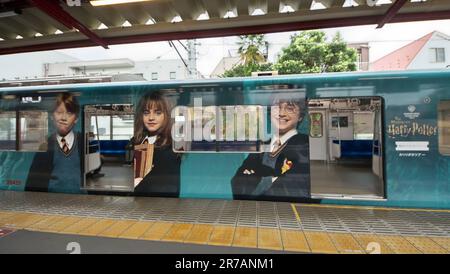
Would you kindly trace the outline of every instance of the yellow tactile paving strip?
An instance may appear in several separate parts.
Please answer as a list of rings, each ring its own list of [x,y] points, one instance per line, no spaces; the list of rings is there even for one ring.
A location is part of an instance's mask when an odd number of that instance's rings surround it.
[[[50,215],[46,215],[39,221],[32,225],[27,228],[28,230],[45,231],[50,226],[58,222],[58,220],[61,220],[63,216]]]
[[[373,234],[353,234],[354,238],[357,240],[361,247],[364,247],[366,253],[373,253],[377,252],[383,254],[393,254],[394,252],[390,249],[388,245],[383,242],[377,235]],[[375,243],[378,247],[374,247],[372,243]]]
[[[73,234],[78,234],[83,230],[97,222],[100,219],[90,218],[84,218],[84,219],[66,228],[61,231],[62,233]]]
[[[155,223],[153,222],[146,221],[144,222],[137,222],[132,225],[127,229],[121,233],[118,237],[122,238],[133,239],[138,239]]]
[[[214,228],[210,236],[209,242],[208,243],[209,245],[230,246],[232,244],[235,231],[235,227],[231,226],[214,226]]]
[[[448,252],[446,253],[450,253],[450,238],[436,237],[432,237],[431,240],[438,244],[442,247]]]
[[[202,224],[195,224],[190,232],[190,234],[186,237],[184,241],[185,243],[202,244],[206,244],[209,240],[211,234],[214,229],[214,225]]]
[[[329,235],[333,242],[339,253],[344,253],[351,254],[353,253],[358,254],[362,254],[366,252],[364,250],[351,234],[345,233],[329,233]]]
[[[329,233],[324,232],[320,232],[304,231],[305,236],[311,250],[311,252],[316,253],[338,253],[338,252],[329,235],[328,236]]]
[[[113,225],[115,221],[110,219],[100,219],[100,220],[96,222],[90,226],[86,227],[86,228],[79,231],[78,234],[82,235],[91,236],[96,236],[100,234],[102,232],[109,228]]]
[[[450,254],[450,238],[442,237],[408,236],[356,233],[337,233],[283,229],[221,225],[144,221],[81,217],[18,212],[8,212],[0,211],[0,227],[58,233],[132,239],[178,242],[213,245],[258,248],[273,250],[281,250],[298,252],[329,253],[348,253],[352,254],[371,253],[439,253]]]
[[[155,222],[143,235],[139,237],[139,239],[154,240],[160,240],[164,237],[174,224],[175,223],[165,222]]]
[[[446,250],[438,244],[431,239],[426,238],[422,237],[417,237],[407,236],[409,237],[404,237],[418,249],[423,253],[428,254],[441,254],[446,253]]]
[[[281,233],[284,250],[288,251],[301,252],[311,252],[311,250],[308,243],[306,239],[303,231],[293,230],[281,230]]]
[[[257,248],[258,246],[258,232],[257,228],[253,227],[236,227],[234,234],[234,237],[232,245],[234,246],[241,247]]]
[[[380,239],[389,246],[389,247],[394,253],[401,254],[416,254],[423,253],[418,249],[406,239],[404,237],[396,235],[395,236],[391,236],[383,235],[384,236],[379,236]]]
[[[48,222],[49,225],[41,229],[40,230],[40,231],[51,232],[56,232],[58,233],[68,227],[82,220],[82,218],[78,217],[69,217],[59,216],[55,218],[52,218],[50,222]]]
[[[164,241],[168,241],[183,242],[191,230],[193,226],[193,224],[181,223],[176,223],[178,224],[173,224],[170,229],[165,235],[162,239]]]
[[[122,234],[128,229],[135,224],[136,224],[136,221],[122,220],[118,220],[120,221],[115,222],[112,226],[107,229],[99,233],[98,236],[107,237],[113,237],[115,238]]]
[[[283,250],[283,246],[282,244],[280,232],[278,229],[266,228],[258,228],[258,247],[261,248],[266,249]]]

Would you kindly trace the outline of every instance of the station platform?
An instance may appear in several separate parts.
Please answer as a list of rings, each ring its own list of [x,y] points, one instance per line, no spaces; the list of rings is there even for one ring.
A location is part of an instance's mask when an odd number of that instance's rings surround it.
[[[302,204],[278,202],[195,199],[186,199],[64,194],[0,191],[0,254],[14,251],[27,253],[27,246],[14,249],[14,245],[29,244],[31,240],[23,240],[29,236],[37,241],[33,244],[39,245],[38,240],[57,241],[79,240],[89,242],[95,247],[92,252],[104,253],[98,246],[118,244],[124,249],[108,249],[118,253],[140,252],[145,253],[206,253],[211,251],[219,253],[256,253],[260,252],[279,253],[348,253],[352,254],[429,253],[450,254],[450,210],[433,210]]]

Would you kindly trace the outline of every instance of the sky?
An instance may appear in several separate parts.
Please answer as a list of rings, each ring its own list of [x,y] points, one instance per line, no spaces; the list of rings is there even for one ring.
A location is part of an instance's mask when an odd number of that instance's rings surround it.
[[[430,21],[403,23],[387,24],[382,29],[376,29],[376,25],[371,25],[352,27],[322,29],[330,39],[333,36],[339,31],[346,42],[350,43],[365,42],[369,42],[370,50],[370,63],[393,51],[433,31],[440,31],[450,36],[450,20],[440,20],[436,21]],[[144,43],[110,46],[110,49],[106,50],[100,47],[61,50],[59,51],[82,60],[94,60],[116,58],[128,58],[136,61],[160,59],[177,59],[178,57],[175,50],[169,46],[169,42],[152,42],[150,43]],[[223,57],[236,56],[237,52],[236,37],[224,37],[220,38],[197,39],[198,44],[197,49],[198,53],[197,68],[202,75],[209,76],[218,63]],[[281,51],[283,47],[289,46],[290,38],[296,32],[286,32],[282,33],[274,33],[266,35],[266,39],[269,43],[269,61],[274,62]],[[176,42],[177,47],[182,54],[186,58],[185,50]]]

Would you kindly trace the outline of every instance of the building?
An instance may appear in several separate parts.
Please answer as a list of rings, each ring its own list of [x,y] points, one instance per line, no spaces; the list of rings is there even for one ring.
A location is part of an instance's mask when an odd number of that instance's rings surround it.
[[[110,75],[125,74],[142,76],[142,78],[149,81],[156,80],[179,80],[188,78],[188,70],[182,61],[178,59],[166,60],[160,60],[160,59],[145,61],[136,61],[126,58],[119,59],[97,60],[54,63],[48,63],[44,64],[44,77],[67,76],[73,76],[82,75],[86,76],[105,75]]]
[[[347,45],[349,46],[347,47],[354,48],[357,52],[357,61],[356,65],[357,71],[368,71],[369,69],[369,48],[370,48],[368,43],[351,43]]]
[[[45,52],[38,52],[0,56],[0,63],[3,68],[9,68],[0,70],[0,82],[33,82],[40,83],[49,82],[45,79],[54,79],[58,80],[71,78],[79,80],[88,77],[111,76],[112,81],[145,80],[180,80],[188,78],[189,75],[188,70],[182,60],[178,59],[166,60],[155,59],[157,60],[136,61],[126,58],[117,59],[97,60],[84,61],[57,51],[47,51]]]
[[[78,59],[63,53],[56,51],[45,51],[43,52],[35,52],[18,54],[6,55],[0,56],[0,64],[2,68],[0,71],[0,81],[13,80],[25,80],[37,78],[40,78],[44,76],[44,63],[65,62],[73,62],[78,60]]]
[[[434,31],[398,49],[375,61],[370,65],[370,70],[375,71],[398,70],[425,69],[431,69],[450,68],[450,36],[440,32]]]
[[[242,59],[238,56],[231,56],[229,57],[223,57],[219,62],[211,73],[210,77],[212,78],[216,78],[221,77],[224,73],[225,71],[229,70],[238,65],[243,64]]]

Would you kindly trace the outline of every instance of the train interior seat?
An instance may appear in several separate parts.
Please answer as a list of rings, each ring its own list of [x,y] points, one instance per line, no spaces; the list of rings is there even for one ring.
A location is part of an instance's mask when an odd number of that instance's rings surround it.
[[[337,145],[339,153],[338,154],[339,158],[351,158],[353,159],[358,158],[371,159],[373,155],[373,140],[333,140],[333,145]]]
[[[126,152],[126,147],[129,142],[129,140],[100,140],[100,151],[101,155],[110,156],[125,156]]]

